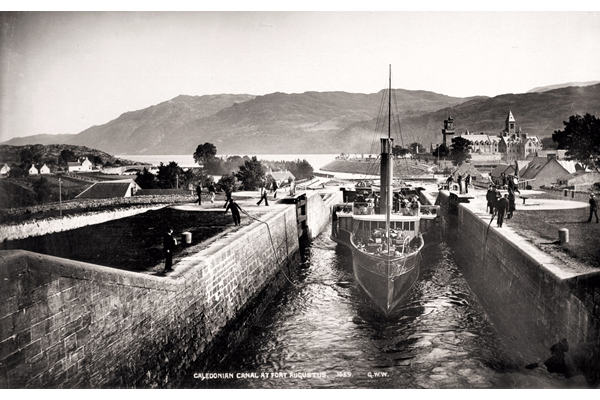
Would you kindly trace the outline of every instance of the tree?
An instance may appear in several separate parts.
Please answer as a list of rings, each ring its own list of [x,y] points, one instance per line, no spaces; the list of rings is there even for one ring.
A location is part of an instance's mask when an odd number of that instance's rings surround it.
[[[178,183],[179,177],[183,174],[183,170],[179,167],[177,163],[172,161],[167,165],[165,165],[161,162],[158,167],[158,171],[157,175],[158,185],[161,188],[176,188]]]
[[[441,144],[434,150],[432,154],[436,157],[440,157],[443,158],[448,156],[450,152],[447,146],[443,144]]]
[[[61,162],[64,166],[68,166],[68,162],[73,162],[77,160],[77,158],[74,153],[74,152],[68,149],[63,149],[60,154],[59,159],[59,166]]]
[[[470,151],[472,150],[472,146],[470,141],[459,136],[452,138],[451,152],[451,156],[453,160],[453,165],[458,166],[462,164],[466,161],[471,159]]]
[[[211,143],[208,142],[197,146],[196,150],[193,155],[195,162],[200,165],[206,166],[209,160],[216,156],[217,150],[215,146]]]
[[[261,185],[265,178],[265,170],[263,166],[256,156],[253,156],[251,160],[247,160],[244,164],[239,167],[239,171],[235,174],[236,178],[242,183],[243,190],[257,190],[260,184]]]
[[[30,148],[26,147],[27,148],[23,148],[20,152],[20,157],[21,165],[25,166],[30,167],[34,160],[34,154]]]
[[[156,188],[157,182],[156,176],[152,173],[145,167],[142,172],[138,172],[135,179],[136,183],[143,189],[152,189]]]
[[[409,148],[412,154],[419,154],[420,150],[423,146],[419,143],[418,142],[414,142],[409,145]]]
[[[228,191],[233,192],[237,189],[238,182],[234,173],[229,174],[223,175],[217,183],[217,189],[222,190],[226,192]]]
[[[97,166],[101,166],[104,164],[103,159],[99,156],[91,156],[93,157],[88,157],[88,158],[93,164]]]
[[[403,157],[410,153],[410,150],[402,147],[403,146],[397,145],[395,146],[393,146],[392,151],[393,156],[398,157]]]
[[[47,179],[43,175],[39,179],[33,182],[32,187],[35,194],[36,200],[41,203],[47,201],[50,197],[51,193],[51,189],[50,184]]]
[[[553,141],[558,144],[558,149],[566,149],[567,151],[565,155],[567,160],[576,160],[582,163],[585,167],[595,169],[600,172],[600,120],[593,115],[586,113],[583,117],[579,115],[570,116],[568,122],[563,121],[564,126],[564,130],[555,131],[552,136]]]

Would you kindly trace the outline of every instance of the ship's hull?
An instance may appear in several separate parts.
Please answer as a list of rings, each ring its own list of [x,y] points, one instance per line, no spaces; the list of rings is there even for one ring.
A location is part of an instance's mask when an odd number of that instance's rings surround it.
[[[358,283],[377,306],[387,315],[391,314],[394,310],[408,294],[419,276],[421,256],[420,251],[424,245],[420,237],[421,243],[417,251],[398,257],[391,257],[372,255],[359,250],[355,246],[351,246],[353,257],[353,270],[355,278]]]

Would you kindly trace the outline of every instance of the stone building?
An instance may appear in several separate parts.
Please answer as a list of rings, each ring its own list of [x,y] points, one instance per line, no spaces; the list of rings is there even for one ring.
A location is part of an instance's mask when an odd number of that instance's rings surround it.
[[[504,129],[498,134],[490,134],[482,132],[478,134],[472,134],[468,130],[463,134],[457,135],[471,142],[472,152],[483,155],[500,155],[504,161],[525,160],[528,155],[534,154],[542,149],[541,141],[538,137],[529,135],[516,128],[516,121],[511,111],[509,111],[505,123]],[[444,143],[446,140],[446,127],[449,121],[445,119],[443,132],[444,138]],[[453,126],[452,128],[450,135],[454,133]],[[448,119],[452,124],[452,118]]]

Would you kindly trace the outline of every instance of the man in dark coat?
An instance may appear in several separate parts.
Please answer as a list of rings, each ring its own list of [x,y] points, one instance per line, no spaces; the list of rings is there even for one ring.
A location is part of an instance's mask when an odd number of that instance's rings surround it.
[[[498,227],[502,227],[503,222],[505,214],[509,206],[508,194],[505,194],[503,198],[502,196],[498,201],[497,207],[498,217],[497,221]]]
[[[163,237],[163,243],[164,251],[166,259],[164,272],[172,271],[172,262],[173,252],[177,243],[176,239],[173,236],[173,229],[169,227]]]
[[[508,193],[508,198],[509,204],[507,212],[507,219],[511,219],[516,208],[515,205],[515,195],[512,189],[509,186]]]
[[[236,226],[239,226],[241,222],[240,213],[241,209],[239,205],[234,201],[236,200],[231,199],[228,203],[225,213],[229,210],[231,209],[233,221]]]
[[[196,187],[196,191],[198,199],[197,201],[200,206],[201,204],[201,199],[202,187],[200,183],[198,183]]]
[[[463,185],[463,179],[461,174],[458,174],[457,182],[458,184],[459,190],[459,194],[462,194],[463,192],[463,188],[462,183]]]
[[[465,193],[469,194],[468,193],[468,188],[471,183],[471,175],[469,174],[468,173],[464,180],[465,186]]]
[[[453,180],[452,174],[447,178],[446,183],[447,186],[449,191],[450,191],[452,186]]]
[[[494,214],[494,203],[496,196],[495,188],[494,185],[490,185],[486,194],[487,205],[490,214]]]
[[[231,201],[232,197],[232,189],[225,187],[224,189],[226,196],[226,201],[223,207],[224,208],[226,208],[229,202]]]
[[[590,207],[590,212],[589,217],[587,221],[588,223],[592,221],[592,215],[595,215],[596,219],[596,223],[599,223],[599,220],[597,212],[598,205],[597,207],[597,202],[593,193],[592,194],[591,192],[589,201]]]

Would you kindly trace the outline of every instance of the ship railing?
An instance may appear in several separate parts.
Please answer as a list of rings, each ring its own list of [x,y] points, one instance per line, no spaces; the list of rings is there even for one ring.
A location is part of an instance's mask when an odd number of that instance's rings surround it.
[[[371,215],[375,213],[375,209],[374,204],[373,202],[354,202],[353,207],[353,214],[356,215]]]
[[[436,215],[438,214],[439,206],[433,205],[421,205],[420,208],[420,214],[423,215]]]

